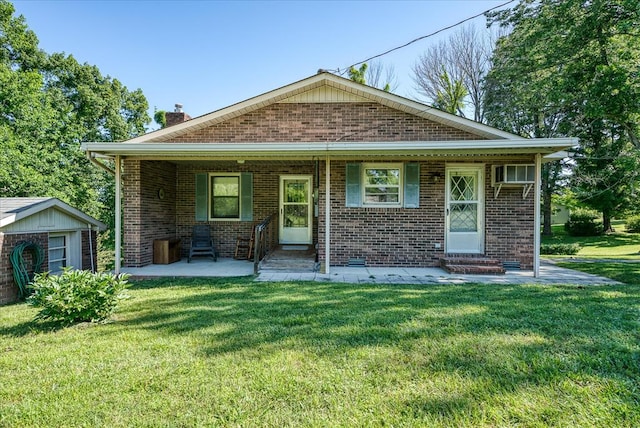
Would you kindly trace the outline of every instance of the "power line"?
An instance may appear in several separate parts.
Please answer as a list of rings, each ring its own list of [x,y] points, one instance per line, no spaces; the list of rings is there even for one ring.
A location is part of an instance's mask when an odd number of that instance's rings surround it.
[[[509,0],[499,5],[467,18],[431,33],[412,40],[411,41],[400,46],[395,47],[384,52],[355,63],[345,68],[341,73],[340,68],[331,71],[343,75],[351,68],[364,63],[383,56],[395,51],[406,47],[421,40],[428,38],[472,20],[489,12],[502,7],[508,4],[512,3],[517,0]]]

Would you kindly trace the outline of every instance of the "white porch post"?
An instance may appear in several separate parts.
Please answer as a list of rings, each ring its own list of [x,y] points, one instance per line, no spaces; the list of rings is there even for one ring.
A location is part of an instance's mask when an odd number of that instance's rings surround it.
[[[331,247],[330,242],[330,161],[329,156],[327,154],[325,164],[325,270],[325,274],[330,274],[330,251]]]
[[[122,231],[121,220],[122,211],[121,202],[121,159],[119,155],[115,155],[115,160],[115,274],[119,276],[121,268],[121,235]]]
[[[541,238],[540,233],[541,223],[540,221],[541,209],[540,205],[541,201],[541,154],[537,153],[535,157],[535,171],[534,194],[534,256],[533,265],[534,277],[538,279],[540,272],[540,250]]]

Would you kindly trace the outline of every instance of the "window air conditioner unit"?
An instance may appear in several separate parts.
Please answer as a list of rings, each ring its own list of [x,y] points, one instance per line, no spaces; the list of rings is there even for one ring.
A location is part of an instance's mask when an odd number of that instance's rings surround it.
[[[523,188],[523,199],[525,199],[533,186],[535,179],[535,165],[531,164],[508,164],[504,165],[493,165],[492,184],[494,188],[494,198],[497,198],[503,186],[509,187],[522,186]]]

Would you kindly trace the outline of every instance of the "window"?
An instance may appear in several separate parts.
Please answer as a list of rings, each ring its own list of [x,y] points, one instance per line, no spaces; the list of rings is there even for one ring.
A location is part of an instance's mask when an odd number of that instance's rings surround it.
[[[195,173],[195,221],[202,222],[216,220],[228,220],[253,221],[253,176],[251,172],[231,173],[215,173]]]
[[[407,162],[405,163],[347,163],[345,173],[345,207],[367,207],[420,208],[420,162]]]
[[[213,219],[240,219],[240,176],[231,174],[219,175],[213,173],[210,177],[210,217]]]
[[[363,205],[380,206],[390,206],[399,207],[402,203],[402,165],[398,164],[363,164],[362,172],[363,194]]]
[[[68,259],[67,236],[58,234],[50,234],[48,242],[48,256],[49,270],[52,274],[61,273],[63,268],[68,266]]]

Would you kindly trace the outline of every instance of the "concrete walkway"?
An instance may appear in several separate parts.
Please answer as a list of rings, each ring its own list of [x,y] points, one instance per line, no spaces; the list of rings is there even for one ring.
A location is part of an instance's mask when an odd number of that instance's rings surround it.
[[[440,268],[383,268],[361,267],[333,267],[330,274],[312,273],[291,273],[267,272],[259,274],[256,281],[294,281],[298,280],[339,282],[352,283],[366,283],[429,284],[454,284],[473,283],[496,284],[552,284],[611,285],[620,284],[619,282],[606,278],[556,266],[550,263],[542,262],[539,278],[533,278],[533,271],[526,271],[512,270],[503,275],[470,275],[450,274]]]
[[[256,277],[256,281],[308,281],[358,283],[436,284],[484,283],[489,284],[523,284],[527,283],[546,284],[572,284],[591,285],[620,284],[613,280],[569,269],[561,268],[543,260],[539,278],[534,278],[532,271],[512,270],[503,275],[470,275],[450,274],[440,268],[384,268],[362,267],[333,267],[330,274],[314,273],[266,272],[261,273]],[[253,262],[220,258],[215,263],[211,259],[199,258],[187,264],[186,260],[167,265],[151,265],[140,268],[123,268],[122,272],[131,274],[133,278],[174,277],[232,277],[253,275]]]

